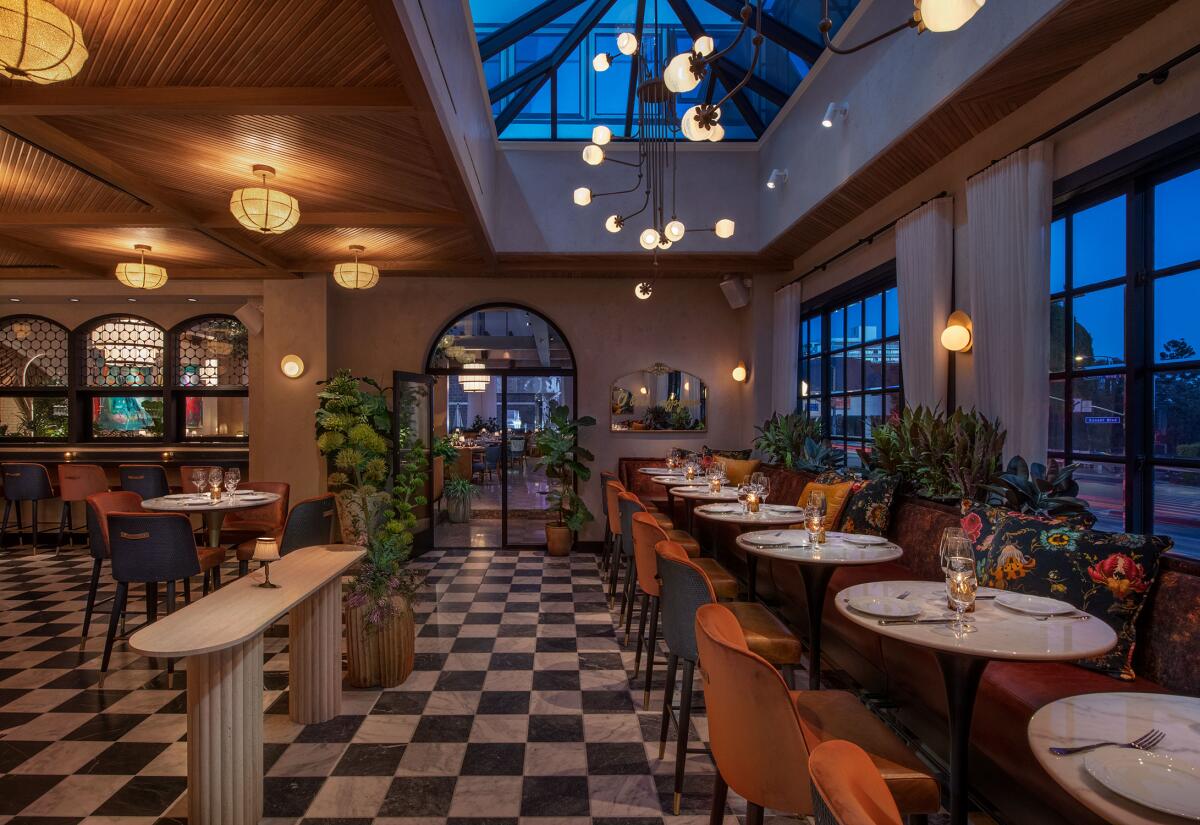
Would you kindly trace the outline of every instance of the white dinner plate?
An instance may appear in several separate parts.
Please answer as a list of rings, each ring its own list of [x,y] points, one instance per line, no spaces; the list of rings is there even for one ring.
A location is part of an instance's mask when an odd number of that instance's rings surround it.
[[[737,514],[741,512],[741,508],[737,506],[725,505],[721,505],[707,505],[703,508],[703,512],[715,514]]]
[[[1089,752],[1084,759],[1084,767],[1090,775],[1103,785],[1118,794],[1155,810],[1200,821],[1200,764],[1178,757],[1133,749],[1109,747]]]
[[[781,505],[774,504],[770,505],[763,505],[764,508],[775,512],[786,513],[800,513],[804,512],[803,508],[791,505]]]
[[[708,492],[709,488],[705,486],[698,486],[695,485],[691,486],[681,486],[676,488],[675,492]]]
[[[187,500],[192,499],[197,497],[197,494],[172,494],[163,497],[164,499],[172,501]]]
[[[997,604],[1014,611],[1039,616],[1046,616],[1063,615],[1076,612],[1076,607],[1066,602],[1041,596],[1004,592],[996,597]]]
[[[843,540],[851,544],[866,546],[871,546],[884,545],[889,543],[886,538],[878,536],[862,534],[843,534]]]
[[[743,536],[743,540],[750,544],[759,547],[769,547],[786,546],[791,542],[785,537],[768,533],[762,533]]]
[[[856,612],[880,618],[912,618],[920,615],[920,608],[915,604],[901,599],[890,597],[878,597],[861,596],[850,598],[847,602],[848,606]]]

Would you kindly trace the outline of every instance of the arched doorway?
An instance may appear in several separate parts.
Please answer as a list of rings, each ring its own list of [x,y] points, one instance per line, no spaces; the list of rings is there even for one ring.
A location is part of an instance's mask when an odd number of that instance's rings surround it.
[[[539,467],[534,442],[552,404],[568,404],[574,411],[577,406],[576,369],[571,345],[552,321],[533,309],[513,303],[492,303],[475,306],[447,323],[432,342],[426,360],[426,372],[434,377],[433,416],[435,437],[442,441],[444,476],[439,512],[445,513],[434,532],[437,547],[537,547],[545,544],[547,479]],[[470,483],[470,518],[461,522],[464,508],[453,500],[464,494],[464,481]]]

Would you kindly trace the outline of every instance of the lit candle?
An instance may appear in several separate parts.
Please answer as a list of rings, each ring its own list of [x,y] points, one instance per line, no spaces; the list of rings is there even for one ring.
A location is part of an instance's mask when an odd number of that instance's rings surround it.
[[[746,497],[747,508],[750,513],[755,513],[759,512],[760,499],[757,493],[751,492]]]
[[[710,477],[709,483],[710,491],[713,493],[721,493],[722,482],[719,476]]]

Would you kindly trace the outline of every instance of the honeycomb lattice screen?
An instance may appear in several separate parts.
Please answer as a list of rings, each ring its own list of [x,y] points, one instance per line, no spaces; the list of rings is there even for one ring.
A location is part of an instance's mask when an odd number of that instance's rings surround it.
[[[65,328],[51,321],[28,317],[7,318],[0,326],[0,387],[65,387],[68,382],[68,333]]]
[[[163,385],[163,359],[164,333],[161,328],[147,321],[134,318],[111,318],[99,322],[84,334],[85,358],[83,364],[83,385],[90,387],[158,387]]]
[[[180,332],[177,343],[177,384],[181,387],[211,388],[224,387],[246,387],[249,383],[249,345],[247,328],[239,321],[231,318],[208,318],[197,321]]]

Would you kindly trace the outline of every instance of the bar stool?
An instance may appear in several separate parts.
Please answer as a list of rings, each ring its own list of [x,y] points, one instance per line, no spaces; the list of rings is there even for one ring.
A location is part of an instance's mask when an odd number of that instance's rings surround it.
[[[617,475],[608,471],[600,471],[601,505],[604,524],[604,536],[599,564],[602,577],[611,562],[611,556],[613,548],[613,536],[609,522],[608,513],[608,506],[607,485],[609,481],[617,482]]]
[[[10,511],[15,503],[18,541],[19,547],[23,530],[21,503],[25,501],[31,502],[31,514],[34,552],[36,553],[40,537],[38,517],[38,505],[40,501],[53,498],[54,494],[49,474],[44,465],[32,463],[3,462],[4,495],[6,500],[2,522],[0,522],[0,549],[6,546],[8,523]]]
[[[615,602],[618,581],[624,559],[633,557],[631,547],[627,557],[622,536],[622,524],[619,501],[619,495],[626,492],[625,486],[616,480],[607,482],[604,489],[605,497],[605,508],[607,513],[609,530],[612,536],[613,551],[610,561],[609,580],[609,605],[611,609]],[[667,528],[674,527],[667,518],[656,514],[655,517],[663,519],[662,523]]]
[[[179,513],[128,513],[109,513],[107,519],[112,575],[117,584],[101,666],[101,674],[107,672],[119,620],[126,608],[129,584],[143,582],[146,586],[147,622],[154,622],[157,617],[158,582],[166,583],[166,613],[173,612],[176,593],[176,582],[208,570],[218,569],[225,555],[222,548],[200,548],[196,546],[189,518]]]
[[[91,495],[108,491],[108,480],[103,468],[94,464],[73,464],[66,463],[58,465],[59,492],[62,503],[56,552],[61,551],[67,532],[74,533],[72,521],[72,503],[85,501]]]
[[[815,747],[809,756],[809,772],[813,788],[816,792],[812,798],[816,825],[902,825],[901,816],[883,778],[865,751],[854,743],[843,740],[829,740]]]
[[[95,605],[103,563],[111,557],[107,518],[110,513],[121,512],[141,512],[140,499],[135,493],[124,491],[106,491],[89,495],[85,500],[86,520],[89,537],[89,550],[93,561],[81,638],[81,646],[86,642]]]
[[[625,617],[625,643],[628,643],[631,627],[637,580],[632,527],[632,516],[637,513],[644,513],[667,532],[669,538],[681,544],[690,555],[699,555],[700,545],[685,531],[675,529],[670,519],[661,513],[649,511],[636,495],[628,492],[621,492],[617,496],[621,533],[621,558],[627,570],[622,593],[621,615]]]
[[[165,496],[169,494],[169,486],[164,468],[158,465],[132,464],[123,464],[119,466],[120,483],[121,489],[136,493],[144,500]]]
[[[702,668],[711,750],[717,768],[710,823],[721,823],[729,786],[747,800],[747,825],[762,825],[765,807],[807,817],[814,810],[809,773],[809,751],[830,739],[847,739],[866,750],[900,812],[920,820],[940,808],[939,786],[920,761],[884,723],[847,691],[791,691],[770,662],[751,650],[736,616],[724,604],[706,604],[697,609],[694,622],[696,642]]]
[[[281,532],[287,519],[290,494],[290,484],[282,482],[258,481],[240,484],[238,489],[266,493],[272,493],[280,496],[277,500],[263,506],[232,511],[226,515],[222,531],[222,541],[234,545],[263,536],[271,536]]]
[[[698,609],[717,602],[717,593],[706,572],[676,542],[664,541],[655,545],[660,583],[663,618],[663,635],[668,651],[667,671],[660,731],[660,759],[664,753],[672,715],[672,703],[679,661],[683,660],[683,674],[677,730],[677,747],[674,787],[674,810],[678,814],[683,785],[686,754],[704,751],[688,748],[694,669],[699,657],[696,641],[695,620]],[[789,683],[794,681],[794,666],[801,662],[802,647],[798,638],[761,603],[723,602],[723,606],[735,612],[735,619],[753,651],[786,672]]]
[[[280,556],[304,547],[327,544],[331,542],[336,516],[336,498],[332,493],[302,500],[290,512],[282,529],[262,535],[278,539]],[[236,554],[239,564],[239,577],[246,575],[252,558],[257,537],[246,540],[236,547]]]

